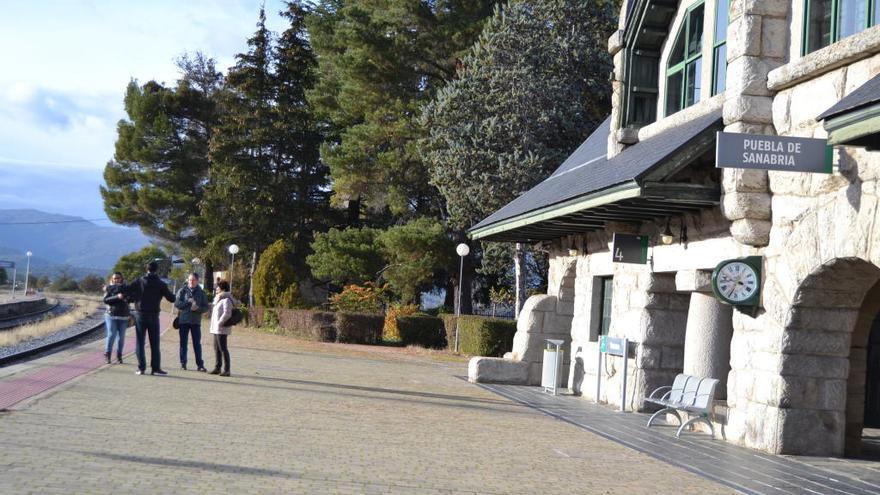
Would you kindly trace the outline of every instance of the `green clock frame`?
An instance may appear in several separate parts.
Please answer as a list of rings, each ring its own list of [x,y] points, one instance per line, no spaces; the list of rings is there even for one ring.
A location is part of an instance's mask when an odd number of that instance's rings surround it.
[[[712,272],[711,281],[711,287],[714,294],[717,299],[727,304],[740,308],[757,308],[760,304],[761,293],[763,284],[763,275],[762,270],[763,260],[761,256],[747,256],[749,257],[738,258],[725,260],[719,263]],[[734,262],[740,262],[745,264],[754,269],[757,276],[758,288],[752,296],[742,301],[733,301],[722,295],[718,287],[717,278],[719,271],[725,266]]]

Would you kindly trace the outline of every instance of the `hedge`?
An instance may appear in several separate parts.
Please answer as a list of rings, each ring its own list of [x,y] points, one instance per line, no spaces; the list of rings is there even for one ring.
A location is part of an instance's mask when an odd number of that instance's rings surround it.
[[[401,342],[405,345],[416,345],[424,347],[439,349],[443,348],[447,346],[447,341],[444,322],[439,318],[427,315],[414,315],[396,318],[398,332]]]
[[[384,322],[384,316],[380,315],[364,313],[342,312],[335,312],[336,320],[335,324],[336,332],[336,341],[342,343],[376,344],[381,341]]]
[[[255,326],[270,327],[274,333],[291,336],[307,340],[327,342],[332,342],[336,341],[335,315],[331,312],[308,310],[282,309],[255,307],[249,313],[252,318],[252,322]]]
[[[474,356],[502,357],[504,353],[512,350],[514,333],[516,333],[516,320],[502,319],[473,315],[462,315],[459,322],[460,334],[459,344],[461,353]],[[446,329],[446,333],[450,346],[454,345],[455,337],[456,319],[455,315],[441,313],[440,317],[443,321]]]

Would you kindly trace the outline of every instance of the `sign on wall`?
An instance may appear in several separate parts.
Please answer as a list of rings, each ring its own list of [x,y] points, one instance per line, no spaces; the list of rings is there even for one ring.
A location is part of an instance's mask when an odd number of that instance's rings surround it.
[[[13,268],[15,267],[15,263],[11,261],[8,261],[0,260],[0,268]]]
[[[817,173],[832,173],[832,148],[827,145],[827,140],[821,139],[718,132],[716,144],[716,168],[738,168]]]
[[[613,262],[622,263],[646,264],[648,256],[648,245],[649,237],[645,235],[637,235],[613,233],[612,254]]]

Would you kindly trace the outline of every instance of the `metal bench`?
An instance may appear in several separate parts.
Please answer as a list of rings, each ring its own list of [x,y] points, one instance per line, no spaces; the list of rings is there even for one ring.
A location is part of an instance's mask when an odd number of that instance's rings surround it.
[[[679,420],[680,425],[675,435],[677,439],[683,430],[697,422],[705,422],[709,427],[714,439],[714,427],[710,418],[714,415],[713,408],[715,391],[719,380],[710,378],[703,378],[682,374],[678,374],[670,386],[657,387],[644,401],[662,406],[662,409],[654,413],[648,420],[647,427],[651,426],[655,419],[661,415],[671,413]],[[694,414],[695,416],[683,421],[680,411],[687,415]]]

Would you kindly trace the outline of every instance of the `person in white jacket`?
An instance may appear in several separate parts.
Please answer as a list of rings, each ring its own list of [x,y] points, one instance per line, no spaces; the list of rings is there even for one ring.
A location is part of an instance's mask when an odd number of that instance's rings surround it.
[[[211,374],[230,377],[230,357],[228,349],[228,336],[231,334],[232,326],[224,326],[225,322],[231,318],[234,307],[234,300],[230,292],[230,286],[227,280],[219,280],[215,287],[215,295],[210,326],[210,332],[213,336],[214,341],[215,359],[215,368],[209,373]]]

